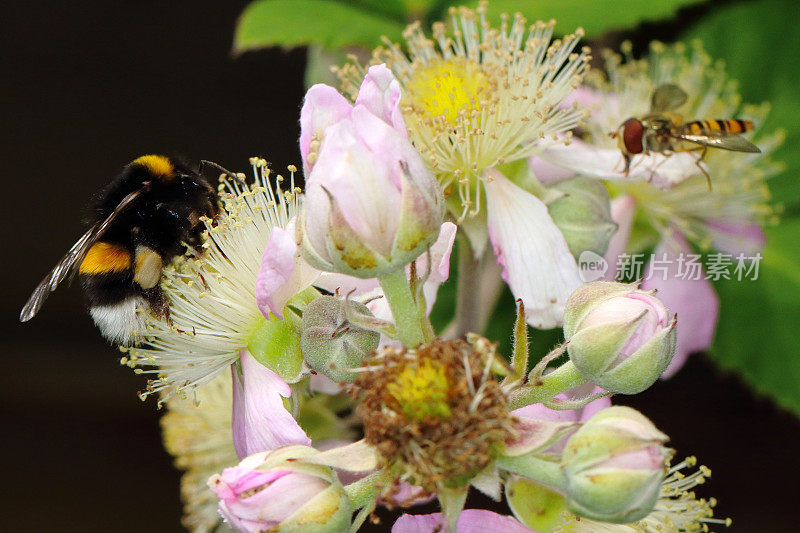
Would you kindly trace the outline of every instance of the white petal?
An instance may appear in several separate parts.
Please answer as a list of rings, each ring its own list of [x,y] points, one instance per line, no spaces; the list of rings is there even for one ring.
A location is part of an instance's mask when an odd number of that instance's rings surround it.
[[[572,140],[569,145],[557,144],[545,149],[539,156],[552,164],[575,171],[577,173],[610,181],[647,181],[664,190],[669,189],[687,179],[700,173],[697,163],[698,155],[693,153],[675,153],[668,155],[654,153],[650,155],[633,156],[628,174],[624,173],[624,159],[620,150],[599,148],[578,140]]]
[[[234,445],[237,455],[241,458],[257,453],[292,444],[311,445],[311,441],[289,412],[285,408],[282,398],[291,396],[291,389],[278,375],[261,364],[246,350],[242,350],[240,354],[241,372],[233,364],[233,400],[232,429]]]
[[[512,183],[496,169],[484,171],[484,180],[487,197],[487,207],[489,234],[499,263],[503,268],[503,276],[515,297],[523,300],[528,322],[535,327],[544,329],[558,326],[562,322],[565,303],[570,294],[581,284],[577,265],[562,234],[551,218],[546,207],[539,199]]]

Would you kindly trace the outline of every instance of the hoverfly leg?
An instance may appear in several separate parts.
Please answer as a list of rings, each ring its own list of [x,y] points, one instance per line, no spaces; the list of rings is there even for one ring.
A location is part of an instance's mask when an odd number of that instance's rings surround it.
[[[667,160],[674,152],[665,152],[661,154],[664,156],[661,162],[657,163],[655,166],[650,169],[651,173],[649,179],[648,177],[648,182],[652,182],[652,181],[655,176],[655,174],[660,167],[660,166],[664,164]]]
[[[630,171],[630,167],[632,158],[631,156],[627,154],[623,154],[624,161],[625,163],[623,173],[625,177],[628,177]]]
[[[704,176],[705,176],[709,190],[712,190],[712,185],[709,174],[703,166],[702,163],[706,155],[708,150],[708,146],[699,146],[686,151],[695,152],[699,151],[700,153],[699,157],[696,159],[695,164]]]
[[[703,146],[700,155],[695,163],[696,165],[704,175],[706,179],[709,191],[712,189],[712,183],[710,179],[710,176],[706,170],[701,164],[705,158],[708,148],[707,146]]]

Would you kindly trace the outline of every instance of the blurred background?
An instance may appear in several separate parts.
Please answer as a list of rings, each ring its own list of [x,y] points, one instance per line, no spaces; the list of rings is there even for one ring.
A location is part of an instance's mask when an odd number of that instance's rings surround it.
[[[127,162],[144,153],[168,153],[193,162],[208,158],[234,170],[245,170],[249,156],[264,156],[278,171],[298,161],[298,116],[304,90],[305,50],[265,49],[231,57],[235,21],[248,2],[159,1],[66,3],[50,0],[3,6],[0,40],[3,62],[0,99],[3,103],[0,150],[5,171],[6,209],[2,224],[3,262],[2,336],[5,340],[0,388],[2,419],[2,531],[180,531],[179,473],[161,446],[155,401],[141,402],[136,395],[145,380],[118,363],[120,354],[100,338],[85,310],[77,286],[57,291],[34,320],[20,325],[17,314],[32,289],[83,231],[82,212],[91,197]],[[798,418],[755,393],[733,372],[723,371],[705,355],[697,355],[673,379],[632,398],[615,400],[639,408],[670,436],[679,456],[695,455],[715,473],[700,495],[718,499],[717,516],[734,518],[733,532],[797,531],[796,498],[800,467],[796,451],[800,436]],[[606,45],[631,37],[640,51],[652,37],[670,41],[700,20],[720,18],[723,29],[706,47],[712,55],[726,47],[720,40],[759,39],[796,55],[800,42],[792,35],[750,35],[748,27],[725,27],[725,13],[760,2],[717,1],[693,4],[664,21],[641,22],[602,38]],[[799,20],[793,9],[770,14],[783,25],[794,28]],[[776,96],[770,72],[762,70],[764,99]],[[393,517],[385,512],[374,531],[387,531]],[[787,124],[790,145],[798,123]],[[785,3],[764,1],[770,10]],[[738,78],[734,64],[728,74]]]

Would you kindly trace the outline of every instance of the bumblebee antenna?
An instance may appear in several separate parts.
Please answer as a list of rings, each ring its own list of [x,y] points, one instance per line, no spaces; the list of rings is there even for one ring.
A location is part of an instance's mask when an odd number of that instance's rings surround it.
[[[220,165],[211,161],[205,160],[201,160],[198,171],[202,175],[202,171],[205,166],[210,166],[218,170],[223,174],[232,178],[239,182],[241,184],[245,185],[246,183],[239,175],[230,171],[226,169]]]

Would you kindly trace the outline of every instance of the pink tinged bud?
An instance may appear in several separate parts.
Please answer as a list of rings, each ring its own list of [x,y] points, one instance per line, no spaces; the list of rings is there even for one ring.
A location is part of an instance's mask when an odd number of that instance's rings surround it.
[[[407,138],[406,125],[400,108],[401,92],[399,84],[391,72],[383,63],[370,67],[360,88],[355,103],[357,105],[364,105],[371,113],[390,125],[399,133]]]
[[[368,278],[399,268],[419,256],[435,238],[444,215],[444,200],[440,186],[409,140],[399,105],[401,96],[399,85],[385,65],[377,65],[369,69],[354,106],[343,107],[335,90],[324,86],[314,86],[307,95],[301,118],[301,153],[313,154],[313,161],[307,165],[307,199],[301,227],[304,254],[311,264],[323,270]]]
[[[267,531],[298,531],[333,532],[346,530],[349,526],[352,509],[348,498],[332,471],[325,467],[297,464],[293,460],[316,453],[313,449],[303,446],[291,446],[270,452],[254,454],[246,458],[237,466],[226,469],[210,478],[207,484],[220,499],[219,511],[227,523],[236,531],[252,533]]]
[[[665,306],[650,293],[636,289],[635,285],[601,281],[584,285],[571,295],[565,312],[564,331],[570,358],[584,378],[611,392],[626,394],[635,394],[651,386],[667,367],[675,353],[676,337],[675,321],[671,320]]]
[[[670,452],[663,444],[669,439],[645,417],[629,407],[615,406],[601,411],[594,416],[568,440],[562,455],[562,471],[565,483],[564,488],[569,508],[575,513],[595,519],[611,522],[626,523],[642,519],[651,512],[658,498],[665,473]]]
[[[214,481],[212,488],[220,498],[220,512],[229,524],[241,531],[262,531],[278,525],[306,502],[327,487],[327,483],[316,477],[288,472],[275,472],[265,473],[254,471],[243,471],[239,466],[222,471],[222,475]]]
[[[701,351],[709,348],[713,340],[719,313],[719,299],[711,282],[705,278],[704,272],[698,279],[680,275],[678,257],[682,254],[692,254],[692,250],[682,234],[676,231],[671,236],[660,243],[654,252],[654,256],[660,260],[666,259],[668,267],[664,275],[650,275],[642,284],[643,289],[658,291],[658,296],[680,319],[680,327],[677,332],[675,355],[661,377],[665,379],[675,374],[683,365],[691,353]]]
[[[353,108],[347,100],[332,87],[322,84],[318,84],[311,87],[306,94],[300,116],[301,132],[299,143],[304,169],[304,174],[307,178],[315,162],[327,127],[349,116]]]
[[[302,223],[304,251],[309,262],[321,269],[367,278],[396,269],[418,257],[436,238],[444,213],[444,202],[440,187],[410,142],[362,106],[356,106],[351,119],[330,127],[310,180]]]
[[[238,457],[242,458],[255,453],[270,450],[290,444],[310,445],[311,441],[289,412],[285,408],[282,398],[291,396],[291,388],[281,377],[255,360],[248,350],[242,350],[240,354],[241,370],[233,364],[233,401],[232,428],[234,447]]]

